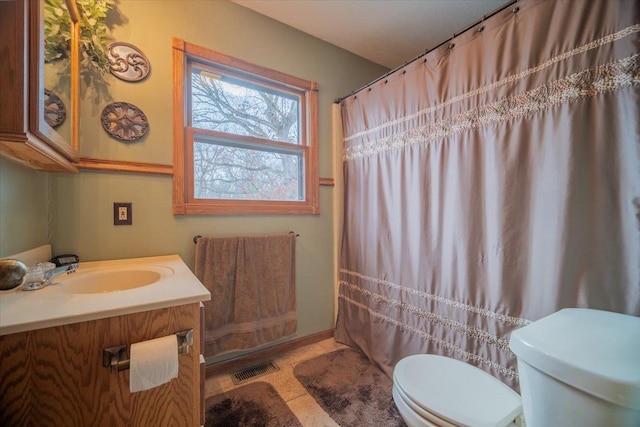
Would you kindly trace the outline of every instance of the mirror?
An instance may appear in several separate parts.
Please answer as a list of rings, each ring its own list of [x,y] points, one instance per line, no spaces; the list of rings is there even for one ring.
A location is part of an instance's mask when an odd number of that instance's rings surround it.
[[[32,52],[39,52],[38,60],[31,64],[30,80],[31,96],[30,129],[51,146],[71,160],[77,160],[79,117],[79,11],[75,0],[39,0],[30,2],[31,34],[30,40]]]

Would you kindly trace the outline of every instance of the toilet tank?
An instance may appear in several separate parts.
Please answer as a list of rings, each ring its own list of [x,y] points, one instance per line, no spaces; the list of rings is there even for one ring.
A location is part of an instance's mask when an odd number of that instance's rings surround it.
[[[517,357],[523,408],[527,427],[570,426],[593,427],[605,426],[640,427],[640,318],[633,316],[599,310],[572,308],[561,310],[513,332],[510,339],[510,347]]]

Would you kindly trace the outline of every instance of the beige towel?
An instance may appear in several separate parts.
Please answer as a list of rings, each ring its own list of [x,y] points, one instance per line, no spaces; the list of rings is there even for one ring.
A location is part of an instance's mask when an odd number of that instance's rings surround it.
[[[297,325],[296,307],[295,260],[295,235],[291,233],[280,235],[217,238],[201,238],[197,241],[195,267],[196,275],[211,293],[211,300],[205,303],[205,322],[204,329],[205,349],[203,354],[207,357],[237,350],[250,349],[295,333]]]

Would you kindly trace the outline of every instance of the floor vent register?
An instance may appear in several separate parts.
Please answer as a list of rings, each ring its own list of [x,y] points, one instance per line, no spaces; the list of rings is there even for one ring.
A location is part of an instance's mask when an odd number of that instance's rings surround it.
[[[254,366],[243,369],[230,375],[234,384],[239,384],[247,381],[251,379],[265,375],[279,370],[279,367],[272,361],[267,361]]]

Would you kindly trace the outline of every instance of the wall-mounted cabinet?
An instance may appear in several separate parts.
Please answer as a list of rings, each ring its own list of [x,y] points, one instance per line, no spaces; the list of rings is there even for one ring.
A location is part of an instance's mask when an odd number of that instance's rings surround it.
[[[45,102],[47,107],[57,108],[45,94],[44,31],[45,5],[43,0],[12,0],[0,2],[0,52],[3,64],[0,70],[0,153],[21,162],[34,169],[57,172],[76,172],[78,128],[79,70],[78,10],[74,0],[64,0],[65,12],[70,19],[71,39],[68,65],[61,85],[67,93],[60,97],[68,100],[65,108],[67,124],[63,133],[58,131],[47,120],[50,109],[45,110]]]

